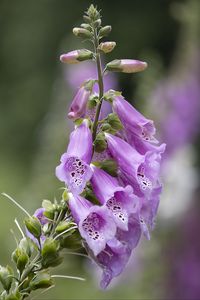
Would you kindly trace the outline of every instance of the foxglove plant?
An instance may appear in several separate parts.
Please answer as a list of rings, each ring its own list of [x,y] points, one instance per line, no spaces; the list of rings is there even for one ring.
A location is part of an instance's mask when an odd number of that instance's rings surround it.
[[[111,61],[102,68],[101,55],[111,52],[117,44],[112,41],[100,41],[111,32],[111,26],[102,26],[99,12],[92,4],[84,16],[84,23],[72,30],[76,36],[90,41],[93,46],[93,50],[84,49],[74,50],[60,56],[61,63],[76,64],[88,60],[96,61],[98,78],[86,79],[78,90],[69,109],[68,118],[74,121],[75,128],[70,137],[68,147],[61,157],[60,162],[56,169],[56,175],[59,180],[64,183],[64,191],[60,200],[49,201],[44,199],[41,207],[32,216],[12,198],[6,194],[5,195],[29,216],[25,219],[25,234],[16,219],[16,223],[22,235],[22,239],[17,242],[17,247],[12,255],[12,259],[16,266],[17,273],[9,266],[0,268],[0,280],[4,289],[1,294],[1,299],[6,300],[14,299],[19,300],[24,299],[29,296],[32,291],[42,288],[48,288],[53,286],[53,278],[65,275],[50,275],[50,269],[62,263],[61,251],[65,248],[70,248],[77,245],[81,245],[88,255],[103,271],[100,286],[105,289],[114,277],[118,276],[124,269],[133,251],[138,244],[142,234],[148,239],[150,239],[149,229],[153,229],[159,202],[159,198],[162,188],[159,175],[161,156],[165,149],[165,144],[159,146],[155,136],[155,129],[153,121],[147,119],[126,101],[120,93],[114,90],[104,90],[104,77],[109,72],[115,72],[132,73],[144,70],[148,64],[137,60],[122,59]],[[102,118],[101,112],[103,101],[110,102],[113,111]],[[98,83],[98,89],[94,88]]]

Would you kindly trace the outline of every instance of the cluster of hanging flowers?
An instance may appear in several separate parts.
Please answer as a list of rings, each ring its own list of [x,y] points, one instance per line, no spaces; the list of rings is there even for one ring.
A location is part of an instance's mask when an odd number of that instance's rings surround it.
[[[74,121],[75,128],[70,137],[66,152],[61,156],[60,163],[56,169],[56,177],[65,184],[61,199],[47,200],[42,201],[42,207],[37,209],[32,216],[18,203],[11,197],[4,193],[4,195],[22,210],[27,216],[24,221],[25,225],[25,232],[21,227],[16,218],[15,222],[22,236],[21,240],[17,240],[17,247],[12,254],[12,260],[15,266],[15,270],[9,266],[0,266],[0,281],[4,289],[0,294],[0,298],[4,300],[22,300],[29,296],[31,292],[40,288],[45,289],[54,286],[53,277],[62,277],[81,280],[84,278],[62,275],[51,275],[50,269],[62,263],[63,258],[61,254],[63,249],[84,248],[88,255],[102,270],[101,288],[106,288],[114,277],[118,276],[124,269],[133,251],[143,235],[150,240],[150,232],[153,228],[159,203],[159,198],[162,188],[159,176],[161,156],[165,149],[165,144],[159,145],[155,137],[155,129],[153,121],[147,119],[124,99],[120,92],[113,90],[104,91],[104,76],[109,72],[117,72],[132,73],[142,71],[148,66],[145,62],[129,59],[119,59],[109,62],[102,70],[101,55],[111,52],[117,44],[111,41],[101,42],[99,41],[111,32],[111,26],[102,27],[100,14],[92,4],[84,17],[85,23],[81,24],[80,28],[74,28],[73,33],[77,36],[91,41],[94,47],[94,52],[87,49],[75,50],[60,56],[61,63],[73,64],[88,60],[96,61],[98,78],[87,78],[78,90],[69,109],[68,118]],[[110,105],[109,113],[105,115],[101,110],[104,101]]]
[[[60,164],[56,169],[56,175],[60,181],[65,182],[69,208],[80,233],[85,248],[91,258],[102,268],[103,272],[101,283],[101,288],[106,288],[112,279],[120,274],[126,265],[134,248],[137,246],[142,234],[150,240],[149,230],[153,229],[159,202],[159,198],[162,188],[159,177],[161,156],[165,149],[165,144],[159,145],[154,135],[156,131],[152,120],[147,119],[124,99],[120,92],[113,90],[104,92],[103,75],[109,72],[117,72],[132,73],[142,71],[147,67],[147,63],[136,60],[125,59],[110,61],[102,71],[100,54],[112,51],[117,44],[113,42],[103,42],[99,43],[100,39],[108,35],[111,30],[111,26],[101,27],[101,21],[99,13],[92,5],[84,18],[86,22],[79,28],[74,28],[74,34],[91,40],[94,45],[94,53],[86,49],[77,50],[61,55],[60,60],[64,63],[72,64],[91,59],[95,60],[97,64],[98,78],[88,79],[82,84],[74,98],[69,110],[68,117],[74,121],[76,129],[71,133],[67,150],[61,157]],[[112,107],[112,113],[101,119],[101,106],[103,101],[108,101]],[[98,94],[94,88],[95,84],[99,85]]]

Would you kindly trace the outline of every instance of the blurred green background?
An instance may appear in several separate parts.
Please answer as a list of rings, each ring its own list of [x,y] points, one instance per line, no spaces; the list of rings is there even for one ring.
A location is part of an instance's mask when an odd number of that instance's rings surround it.
[[[67,79],[66,70],[67,66],[61,66],[59,59],[60,54],[74,49],[74,44],[82,48],[88,45],[76,40],[72,33],[72,27],[80,25],[83,12],[89,7],[90,1],[72,0],[0,0],[0,130],[0,191],[5,192],[12,196],[31,212],[41,205],[41,199],[53,199],[59,192],[60,184],[54,174],[54,170],[65,147],[71,126],[66,120],[67,105],[71,101],[74,91]],[[185,281],[180,279],[180,289],[177,289],[179,273],[172,268],[178,254],[184,252],[188,234],[184,231],[182,224],[193,208],[197,215],[188,224],[194,223],[199,216],[198,192],[199,188],[199,122],[194,123],[197,128],[178,148],[179,152],[170,161],[171,153],[167,159],[180,169],[180,181],[184,182],[181,176],[185,173],[192,174],[187,181],[187,202],[181,203],[177,214],[173,214],[173,204],[180,193],[176,189],[176,178],[170,181],[168,170],[162,173],[167,187],[171,188],[172,205],[162,209],[157,225],[150,242],[143,241],[124,275],[107,291],[100,291],[96,280],[98,276],[87,261],[82,258],[66,255],[64,264],[56,271],[63,274],[87,277],[87,282],[67,281],[63,279],[56,280],[56,287],[45,294],[38,295],[36,299],[180,299],[200,299],[200,284],[198,279],[200,264],[198,260],[194,263],[197,269],[190,271],[194,280],[191,290],[197,289],[196,295],[184,293]],[[163,117],[167,119],[166,107],[164,116],[159,110],[159,106],[151,106],[151,99],[155,98],[154,91],[161,79],[179,79],[183,72],[193,72],[187,67],[191,65],[190,60],[192,55],[199,53],[199,21],[200,1],[196,0],[185,1],[171,0],[131,0],[117,1],[95,0],[94,4],[102,9],[103,25],[111,24],[113,29],[109,39],[117,42],[116,50],[108,56],[108,60],[116,58],[135,58],[149,62],[149,68],[145,73],[128,76],[124,74],[117,77],[118,87],[129,100],[150,117],[156,119],[156,126],[162,128]],[[15,243],[10,227],[18,234],[14,224],[15,216],[20,221],[22,216],[18,209],[1,196],[0,201],[1,206],[0,217],[1,222],[0,233],[0,264],[7,264]],[[193,240],[198,239],[199,222],[192,231],[197,230]],[[183,273],[187,273],[191,268],[183,264]],[[199,65],[200,58],[197,54],[194,65]],[[165,136],[160,129],[160,136],[165,142]],[[192,119],[192,115],[185,115],[185,119]],[[174,144],[176,144],[176,127],[174,133]],[[184,158],[179,162],[180,152]],[[167,216],[162,212],[170,210]],[[165,93],[159,96],[164,100]],[[188,94],[188,103],[192,96]],[[200,95],[196,90],[198,101]],[[190,181],[196,182],[191,186]],[[192,239],[189,244],[194,244]],[[195,92],[193,88],[189,92]],[[180,185],[180,189],[186,188]]]

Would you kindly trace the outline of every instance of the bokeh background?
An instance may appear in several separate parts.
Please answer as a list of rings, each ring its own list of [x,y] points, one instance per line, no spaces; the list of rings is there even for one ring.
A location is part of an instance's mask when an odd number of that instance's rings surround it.
[[[124,274],[113,283],[107,292],[98,289],[98,274],[88,260],[77,256],[66,254],[64,263],[56,272],[61,274],[83,276],[87,278],[86,283],[61,279],[56,281],[56,287],[45,294],[37,294],[35,299],[181,299],[193,300],[200,299],[200,201],[199,197],[200,185],[200,145],[199,141],[200,125],[200,0],[131,0],[115,1],[97,0],[93,2],[102,9],[103,25],[111,24],[113,28],[110,39],[116,41],[118,46],[106,59],[123,58],[135,58],[149,62],[148,70],[140,74],[130,75],[116,75],[110,79],[114,86],[123,91],[124,96],[147,116],[155,120],[158,138],[168,144],[162,167],[162,175],[164,186],[156,227],[150,242],[144,240],[135,252]],[[93,65],[83,65],[74,69],[60,64],[59,55],[79,47],[88,47],[72,35],[72,27],[81,24],[81,16],[91,2],[84,0],[0,0],[0,191],[8,193],[24,206],[28,211],[32,212],[41,205],[41,199],[53,199],[59,192],[60,184],[53,173],[65,148],[72,125],[66,119],[66,111],[80,80],[88,76],[88,72],[93,72]],[[22,219],[22,213],[1,195],[0,197],[0,265],[9,263],[11,253],[15,246],[15,241],[10,229],[18,235],[14,222],[16,216],[20,223]]]

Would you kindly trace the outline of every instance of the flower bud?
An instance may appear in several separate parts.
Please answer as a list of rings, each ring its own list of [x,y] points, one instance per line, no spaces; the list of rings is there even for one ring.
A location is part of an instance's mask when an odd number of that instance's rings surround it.
[[[104,151],[107,147],[107,145],[104,133],[100,132],[102,133],[98,133],[94,142],[94,148],[96,152],[100,153]]]
[[[25,219],[25,225],[28,230],[34,237],[38,239],[39,237],[40,239],[41,233],[41,224],[38,219],[34,216],[33,216],[30,218]]]
[[[114,130],[118,130],[117,131],[122,129],[123,127],[123,126],[118,116],[116,115],[118,114],[112,113],[107,116],[106,120]]]
[[[104,53],[108,53],[110,52],[115,48],[116,44],[115,42],[107,41],[109,42],[104,42],[100,43],[100,46],[99,44],[98,49],[104,52]]]
[[[73,27],[73,34],[78,37],[85,38],[90,38],[92,37],[92,33],[88,30],[84,28],[79,28],[75,27],[74,29]]]
[[[53,285],[53,283],[52,279],[50,275],[47,271],[40,271],[42,272],[38,272],[34,278],[30,281],[30,288],[33,290],[40,289],[40,288],[44,289],[49,287]]]
[[[90,95],[94,84],[94,81],[92,80],[88,80],[90,81],[85,82],[82,87],[81,86],[74,98],[70,107],[68,115],[68,118],[75,120],[80,118],[84,116],[89,98]]]
[[[69,222],[65,221],[61,221],[57,226],[55,230],[57,232],[55,233],[60,233],[66,230],[72,226],[73,225]]]
[[[139,72],[144,70],[147,68],[147,64],[148,63],[137,60],[126,59],[118,60],[117,59],[112,61],[106,65],[106,70],[115,72],[132,73]]]
[[[90,51],[86,49],[82,49],[78,50],[75,50],[67,53],[60,56],[60,61],[64,63],[73,64],[79,63],[79,62],[91,59],[93,58],[93,53]]]
[[[59,256],[59,246],[60,246],[58,241],[53,239],[54,238],[47,238],[44,243],[43,246],[41,254],[42,256],[42,266],[46,268],[51,266],[55,266],[61,263],[62,258],[60,257]]]
[[[108,25],[109,26],[106,26],[102,27],[99,31],[99,38],[105,37],[108,36],[112,29],[112,27]]]
[[[3,288],[7,291],[9,291],[10,290],[13,278],[12,279],[13,272],[12,268],[8,266],[6,267],[4,267],[0,266],[0,281],[2,284]]]
[[[97,19],[94,23],[94,26],[98,28],[99,27],[101,26],[101,19]]]
[[[28,255],[26,253],[23,249],[21,249],[18,247],[12,254],[12,258],[15,263],[16,263],[17,269],[21,272],[23,271],[29,259]]]
[[[22,250],[30,257],[33,251],[33,245],[31,244],[31,240],[25,237],[24,238],[20,240],[19,247],[21,250]]]
[[[1,299],[4,300],[22,300],[22,294],[17,290],[15,290],[15,291],[8,294],[6,292],[5,296]],[[1,297],[2,295],[2,294],[0,295]]]
[[[91,31],[91,26],[90,25],[86,23],[82,23],[80,26],[85,29]]]

